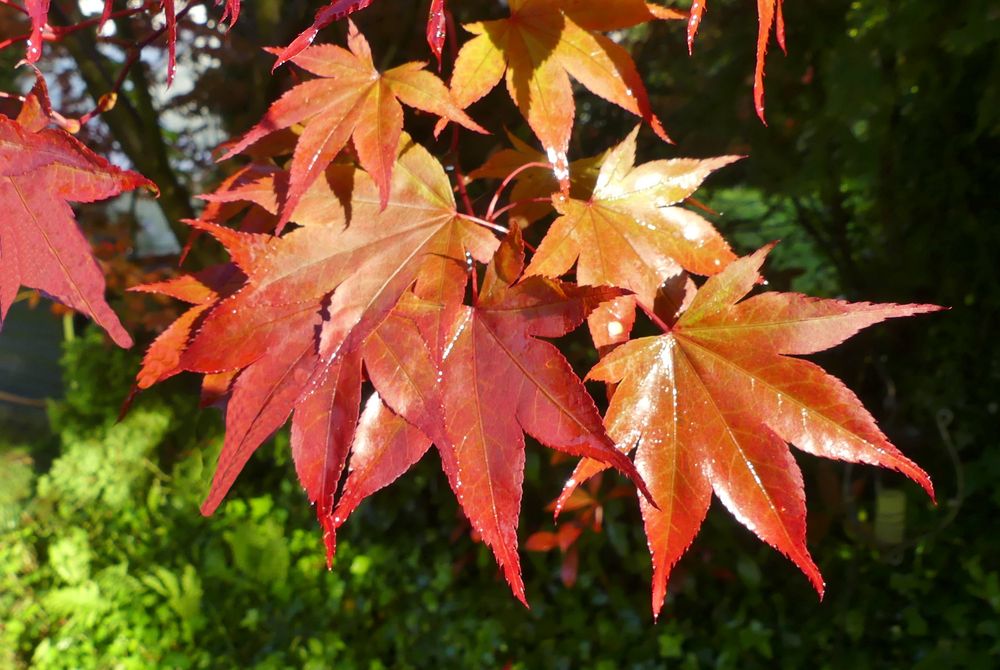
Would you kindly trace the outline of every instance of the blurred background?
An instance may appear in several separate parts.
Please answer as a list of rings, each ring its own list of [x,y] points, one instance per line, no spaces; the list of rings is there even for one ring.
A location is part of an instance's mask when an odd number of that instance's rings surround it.
[[[178,238],[198,206],[192,195],[211,189],[235,164],[214,165],[210,150],[248,128],[295,76],[287,66],[272,77],[263,45],[285,44],[309,22],[315,4],[299,0],[251,0],[232,32],[221,30],[216,7],[194,8],[180,30],[178,80],[166,89],[164,52],[147,48],[116,108],[85,128],[81,140],[160,184],[158,202],[134,195],[79,211],[107,271],[112,303],[140,344],[132,351],[117,350],[95,329],[26,291],[0,332],[0,668],[801,668],[991,668],[1000,656],[1000,360],[996,345],[1000,297],[1000,6],[991,0],[787,0],[788,56],[773,47],[767,61],[767,128],[753,114],[751,92],[756,26],[752,2],[713,0],[689,58],[681,22],[659,23],[613,36],[631,49],[675,147],[642,131],[640,159],[744,153],[748,158],[711,178],[699,198],[741,254],[780,238],[767,270],[773,288],[858,300],[939,303],[952,311],[877,327],[816,359],[858,393],[895,444],[932,474],[939,495],[935,508],[911,482],[893,473],[800,455],[810,512],[810,547],[828,582],[822,603],[794,567],[714,505],[703,531],[674,573],[664,617],[654,625],[649,606],[650,567],[635,498],[614,474],[583,491],[559,528],[545,510],[573,466],[530,444],[520,534],[531,611],[512,599],[486,547],[473,539],[433,455],[361,507],[341,535],[333,571],[325,570],[320,533],[291,467],[285,430],[258,452],[217,514],[208,520],[197,513],[222,439],[219,413],[197,408],[196,379],[176,378],[138,397],[126,419],[116,422],[145,344],[176,315],[177,305],[123,292],[125,287],[176,273]],[[42,64],[57,108],[68,116],[85,113],[116,78],[127,45],[163,19],[142,17],[75,34],[49,48]],[[356,16],[382,65],[429,58],[422,34],[427,2],[381,0]],[[634,120],[581,90],[574,157],[595,155],[625,137]],[[494,136],[464,138],[459,159],[468,171],[501,145],[503,119],[520,119],[502,90],[469,110]],[[16,48],[0,52],[0,90],[25,92],[29,86]],[[500,0],[452,0],[458,21],[501,16]],[[102,3],[55,1],[51,22],[64,25],[99,12]],[[22,15],[0,4],[0,40],[26,31]],[[448,143],[433,144],[430,119],[410,116],[414,136],[442,155]],[[580,335],[565,343],[579,371],[595,361]],[[221,251],[204,240],[189,267],[221,259]],[[344,26],[332,26],[320,39],[341,40]],[[509,129],[530,141],[524,124]]]

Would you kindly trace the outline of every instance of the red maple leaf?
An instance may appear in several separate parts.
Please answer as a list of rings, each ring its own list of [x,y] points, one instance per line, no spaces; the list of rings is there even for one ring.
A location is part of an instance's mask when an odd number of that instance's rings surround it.
[[[361,164],[378,185],[381,205],[386,206],[397,146],[403,127],[403,111],[400,101],[412,107],[449,119],[478,132],[486,133],[454,103],[446,86],[433,74],[424,70],[424,63],[407,63],[381,73],[376,70],[368,43],[351,22],[348,37],[349,50],[333,45],[317,45],[304,50],[292,59],[294,63],[319,77],[294,87],[273,104],[263,119],[238,142],[229,148],[223,159],[233,156],[269,134],[299,123],[305,123],[305,128],[297,143],[291,163],[289,187],[282,206],[279,228],[287,222],[304,193],[352,138]]]
[[[451,86],[458,105],[467,107],[490,92],[506,74],[508,92],[540,141],[561,182],[569,178],[567,153],[575,112],[570,76],[601,97],[644,119],[662,139],[670,141],[659,120],[652,111],[645,87],[627,50],[600,33],[635,26],[657,18],[675,18],[677,14],[641,0],[628,0],[612,3],[601,0],[514,0],[510,3],[510,18],[466,24],[465,28],[476,36],[463,46],[456,61]]]
[[[519,278],[523,264],[523,248],[516,227],[490,263],[475,305],[458,308],[452,318],[449,341],[439,360],[427,345],[425,318],[435,307],[415,298],[404,302],[364,344],[365,367],[383,402],[420,431],[409,430],[397,422],[366,428],[361,446],[363,466],[350,476],[334,521],[339,526],[361,499],[397,477],[424,452],[431,440],[437,445],[446,475],[475,530],[493,551],[515,595],[526,603],[517,550],[516,530],[520,506],[524,461],[524,431],[547,446],[575,455],[584,455],[623,470],[645,490],[633,467],[606,436],[595,405],[557,347],[535,337],[558,337],[577,327],[598,304],[621,295],[619,290],[600,287],[581,287],[541,277]],[[386,411],[372,406],[371,415],[386,418]]]
[[[550,447],[613,465],[640,482],[634,467],[607,436],[594,403],[557,348],[535,337],[557,337],[578,326],[599,303],[621,296],[621,289],[577,286],[542,277],[520,278],[524,252],[516,230],[492,260],[475,306],[463,306],[469,260],[486,256],[497,244],[491,233],[457,214],[444,169],[422,149],[403,138],[388,206],[380,210],[376,185],[363,172],[346,165],[330,166],[314,204],[327,215],[280,236],[243,233],[202,221],[194,223],[223,242],[236,264],[220,275],[182,278],[151,288],[195,302],[195,306],[151,347],[139,379],[143,387],[183,369],[205,373],[224,385],[227,437],[203,512],[212,513],[256,448],[292,414],[292,450],[298,474],[323,526],[329,561],[335,550],[335,531],[359,501],[404,472],[434,441],[463,509],[499,560],[516,595],[524,601],[515,534],[519,509],[525,430]],[[276,204],[265,194],[281,172],[230,181],[231,193],[242,192],[266,209]],[[362,416],[359,412],[363,370],[379,393]],[[334,508],[339,479],[351,453],[352,472],[338,506]],[[510,407],[487,406],[503,397]],[[238,370],[235,379],[215,374]],[[318,214],[303,211],[299,223]]]
[[[618,289],[578,286],[540,277],[527,277],[515,284],[523,266],[523,251],[514,227],[515,234],[501,248],[487,272],[476,306],[463,309],[457,319],[450,350],[442,362],[445,414],[454,457],[444,459],[451,481],[473,525],[496,555],[517,598],[525,600],[517,553],[516,529],[524,462],[522,429],[547,446],[573,454],[590,454],[634,476],[631,461],[613,458],[594,403],[557,348],[534,337],[560,337],[577,326],[598,304],[622,295]]]
[[[443,49],[447,36],[447,10],[445,6],[445,0],[431,0],[426,31],[426,36],[428,45],[438,62],[439,70],[441,66]]]
[[[105,285],[104,276],[76,222],[69,202],[95,202],[142,186],[155,189],[153,184],[137,173],[120,169],[94,153],[63,130],[46,128],[48,118],[39,114],[39,100],[31,94],[18,121],[0,114],[0,208],[4,213],[0,220],[0,324],[7,313],[22,285],[37,289],[58,301],[86,315],[107,331],[116,343],[125,348],[133,341],[104,299]]]
[[[834,346],[863,329],[882,320],[938,310],[939,306],[856,303],[818,299],[790,293],[764,293],[741,301],[760,279],[759,269],[770,246],[738,260],[703,284],[677,322],[664,335],[628,341],[599,362],[587,378],[618,384],[605,418],[609,433],[623,451],[636,450],[635,461],[659,508],[639,499],[653,562],[653,612],[659,614],[671,569],[693,540],[706,514],[713,492],[742,524],[794,561],[822,595],[823,581],[807,550],[805,504],[802,477],[786,443],[818,456],[890,467],[915,480],[933,497],[933,487],[925,472],[900,453],[887,439],[853,393],[817,365],[792,356],[813,353]],[[577,484],[606,467],[593,461],[582,461],[560,499],[565,501]]]
[[[401,138],[391,197],[383,210],[377,187],[365,173],[349,165],[332,165],[301,202],[293,217],[300,227],[281,236],[236,231],[205,220],[191,223],[222,241],[236,265],[224,282],[202,276],[151,287],[196,303],[193,309],[151,346],[138,380],[142,387],[185,369],[205,373],[208,395],[228,394],[226,439],[213,484],[202,510],[210,514],[217,506],[254,450],[294,412],[293,440],[299,472],[320,517],[331,534],[330,510],[356,418],[360,378],[360,347],[411,284],[433,296],[436,276],[455,276],[441,269],[442,264],[454,265],[462,276],[467,254],[486,261],[497,244],[492,233],[457,214],[452,190],[442,166],[406,136]],[[266,212],[275,209],[283,172],[256,169],[232,180],[215,201],[249,199]],[[233,211],[215,210],[223,218]]]

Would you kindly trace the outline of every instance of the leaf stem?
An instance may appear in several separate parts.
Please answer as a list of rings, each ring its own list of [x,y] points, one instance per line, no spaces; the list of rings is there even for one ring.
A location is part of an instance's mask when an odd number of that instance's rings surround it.
[[[30,34],[21,35],[9,38],[0,42],[0,50],[4,49],[10,46],[19,42],[25,41],[29,38]]]
[[[472,298],[473,304],[478,303],[478,276],[475,267],[475,262],[471,255],[466,251],[466,258],[467,270],[472,286]]]
[[[661,319],[653,310],[649,308],[640,300],[635,301],[640,308],[651,321],[665,333],[670,333],[672,330],[671,326]]]
[[[457,125],[453,125],[453,135],[451,152],[454,157],[453,167],[458,191],[463,205],[468,215],[474,215],[474,209],[466,187],[466,177],[461,167],[458,152],[458,145],[459,129]]]
[[[506,235],[509,233],[509,228],[503,226],[480,218],[470,214],[464,214],[460,212],[456,212],[457,216],[488,228]]]
[[[550,167],[548,163],[544,163],[535,161],[523,164],[511,172],[501,183],[495,192],[493,197],[489,205],[486,216],[486,220],[493,220],[495,215],[494,212],[500,196],[502,192],[506,187],[517,175],[526,170],[535,167],[540,167],[547,170]]]
[[[512,209],[524,204],[533,203],[551,203],[551,197],[535,197],[520,200],[510,203],[494,212],[493,219],[495,219]]]

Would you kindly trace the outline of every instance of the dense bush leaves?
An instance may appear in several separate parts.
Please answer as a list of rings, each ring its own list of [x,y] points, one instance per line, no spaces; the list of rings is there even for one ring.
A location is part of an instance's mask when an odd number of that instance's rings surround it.
[[[0,324],[12,305],[21,285],[37,289],[93,319],[121,346],[131,346],[132,340],[104,299],[105,283],[102,271],[91,254],[90,247],[77,225],[69,202],[95,202],[144,186],[156,188],[139,174],[114,167],[64,131],[46,128],[49,119],[40,112],[38,97],[30,95],[18,120],[0,115],[0,234]]]

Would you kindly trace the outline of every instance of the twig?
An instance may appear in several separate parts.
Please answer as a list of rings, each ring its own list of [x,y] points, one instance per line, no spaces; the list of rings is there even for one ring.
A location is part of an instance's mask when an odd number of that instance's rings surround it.
[[[100,22],[100,18],[93,18],[68,26],[48,26],[42,36],[42,42],[56,42],[61,41],[63,37],[67,36],[86,28],[96,25]],[[157,2],[148,2],[139,7],[115,12],[109,15],[109,19],[123,18],[147,11],[157,6]],[[0,41],[0,51],[14,44],[28,40],[32,34],[28,33]],[[12,7],[18,7],[7,0],[0,0],[0,4]],[[160,30],[156,33],[165,32],[165,28]]]
[[[459,127],[453,124],[453,130],[451,146],[449,151],[453,157],[453,164],[457,188],[464,207],[468,215],[472,216],[474,213],[474,209],[466,187],[466,177],[462,170],[458,150]]]
[[[547,197],[533,197],[512,202],[493,213],[493,218],[494,220],[503,214],[514,208],[518,207],[518,206],[530,203],[551,203],[551,198]]]
[[[458,149],[460,129],[455,123],[452,127],[452,137],[449,152],[453,157],[453,164],[458,193],[468,216],[474,216],[474,209],[466,187],[466,178],[461,167]],[[458,52],[457,34],[453,16],[450,11],[446,9],[445,14],[450,55],[453,63],[457,60]]]
[[[19,42],[25,41],[31,36],[28,34],[12,37],[2,41],[0,41],[0,50],[4,49],[10,46]]]
[[[20,405],[34,407],[45,407],[47,401],[44,399],[29,398],[3,391],[0,391],[0,401]]]
[[[80,124],[83,125],[100,114],[112,108],[123,85],[131,69],[140,58],[143,49],[158,39],[167,32],[169,23],[154,31],[144,39],[131,47],[119,73],[110,91],[102,95],[93,109],[80,118]],[[201,0],[195,0],[187,5],[175,15],[175,22],[179,22],[191,9],[202,4]],[[98,22],[99,18],[93,21]]]

